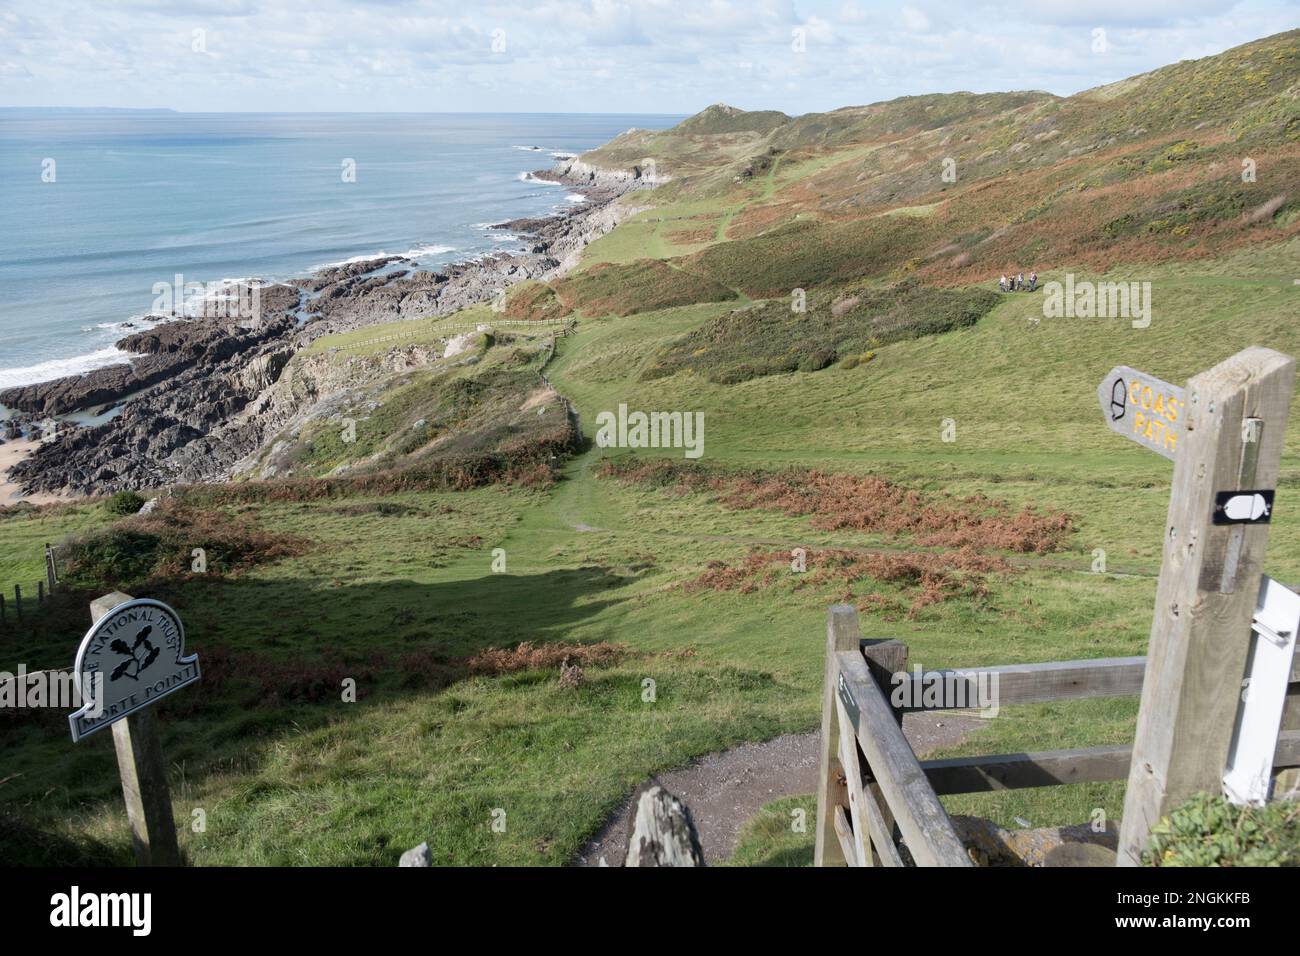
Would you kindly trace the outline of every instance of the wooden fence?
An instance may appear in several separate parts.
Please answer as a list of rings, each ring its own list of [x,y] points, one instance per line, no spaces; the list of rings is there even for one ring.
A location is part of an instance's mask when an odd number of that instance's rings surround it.
[[[44,552],[45,568],[45,579],[36,582],[34,588],[27,591],[25,596],[22,584],[14,584],[12,599],[0,592],[0,626],[7,626],[12,618],[16,622],[23,622],[25,611],[31,611],[33,601],[38,609],[42,606],[59,585],[59,570],[56,547],[46,544]]]
[[[971,862],[938,796],[944,795],[1121,780],[1129,776],[1133,746],[1122,745],[919,761],[902,733],[902,714],[927,709],[971,709],[983,704],[975,690],[997,676],[998,706],[1087,698],[1138,696],[1142,691],[1147,660],[1143,657],[1079,660],[960,669],[918,674],[906,672],[907,646],[895,640],[862,640],[855,608],[837,604],[828,613],[815,866],[927,865],[970,866]],[[1274,756],[1275,768],[1300,768],[1300,662],[1293,661],[1286,713]],[[938,678],[967,703],[965,708],[953,707],[951,697],[933,708],[923,705],[920,683]],[[895,706],[893,699],[917,703]],[[1236,686],[1225,691],[1235,697]]]

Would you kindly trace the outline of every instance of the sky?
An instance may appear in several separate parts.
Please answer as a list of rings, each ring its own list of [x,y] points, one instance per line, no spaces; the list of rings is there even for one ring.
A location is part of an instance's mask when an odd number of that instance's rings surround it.
[[[1300,0],[1004,0],[910,0],[902,4],[854,0],[469,0],[177,0],[6,0],[0,12],[0,106],[169,108],[186,111],[321,111],[693,113],[714,102],[799,114],[923,93],[1041,89],[1063,96],[1183,59],[1201,57],[1300,25]]]

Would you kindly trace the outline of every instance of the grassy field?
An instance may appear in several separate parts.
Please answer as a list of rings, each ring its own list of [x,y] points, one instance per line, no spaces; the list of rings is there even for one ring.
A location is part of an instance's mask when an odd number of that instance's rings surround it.
[[[401,321],[372,325],[350,332],[324,336],[316,340],[299,354],[305,357],[337,350],[349,356],[372,356],[385,354],[393,348],[415,345],[429,346],[438,344],[447,335],[473,331],[479,323],[501,322],[501,318],[486,305],[477,305],[443,317]]]
[[[209,675],[201,689],[163,705],[178,820],[206,811],[207,832],[182,834],[195,863],[392,863],[404,848],[427,839],[440,863],[563,863],[641,778],[713,750],[817,724],[824,607],[841,596],[835,588],[778,580],[749,593],[684,588],[715,564],[735,565],[757,550],[910,547],[909,541],[861,531],[819,531],[798,515],[729,508],[709,491],[682,493],[603,478],[594,473],[609,451],[594,449],[571,461],[550,491],[506,488],[232,507],[229,515],[311,542],[305,553],[224,577],[189,575],[154,587],[181,612]],[[1202,268],[1155,273],[1158,311],[1150,329],[1031,320],[1034,299],[1010,296],[972,329],[883,346],[868,366],[772,376],[720,387],[687,372],[646,382],[641,374],[658,350],[731,306],[704,304],[629,317],[588,320],[560,345],[549,378],[577,407],[590,435],[597,412],[617,406],[704,411],[706,461],[734,468],[802,466],[843,473],[877,473],[937,496],[975,494],[1069,512],[1078,527],[1065,551],[1041,557],[1008,555],[1017,570],[990,576],[987,597],[946,601],[906,616],[907,588],[862,581],[857,592],[893,599],[893,605],[863,612],[864,631],[909,642],[913,662],[934,667],[1143,653],[1149,625],[1170,465],[1108,433],[1095,406],[1094,385],[1112,365],[1127,361],[1176,381],[1254,341],[1300,351],[1300,333],[1288,321],[1300,291],[1283,281],[1293,247]],[[107,737],[72,746],[57,720],[7,723],[4,811],[125,857],[129,849]],[[997,752],[1120,742],[1132,733],[1133,700],[1016,708],[955,752]],[[626,644],[626,656],[611,666],[590,666],[580,688],[561,688],[552,671],[470,674],[464,662],[485,649],[523,643]],[[1118,816],[1119,787],[1101,785],[949,800],[952,810],[1045,823],[1078,822],[1098,806]],[[44,541],[109,523],[103,506],[85,505],[55,513],[5,518],[0,566],[31,578]],[[6,660],[41,667],[69,664],[82,619],[59,634],[36,628],[8,636]],[[1300,575],[1295,516],[1281,509],[1272,535],[1270,574]],[[784,838],[771,847],[744,849],[736,861],[788,860]],[[1300,476],[1295,440],[1288,438],[1284,489]],[[344,704],[338,685],[349,675],[359,684],[360,700]],[[1096,547],[1108,552],[1108,574],[1091,572]],[[956,418],[956,442],[941,440],[943,418]],[[495,548],[505,549],[506,571],[493,572]],[[506,811],[506,833],[490,826],[497,809]],[[655,681],[655,702],[642,701],[645,679]],[[242,663],[267,676],[224,673]]]
[[[1025,178],[1063,190],[1032,215],[999,203],[1020,122],[1060,122],[1074,135],[1109,132],[1093,98],[927,96],[809,119],[713,112],[685,132],[625,134],[601,154],[639,158],[664,148],[678,178],[636,201],[650,207],[590,246],[579,269],[548,287],[530,283],[507,298],[505,316],[484,306],[441,319],[398,323],[320,339],[297,363],[378,363],[391,347],[437,344],[449,330],[536,316],[578,318],[577,330],[546,348],[541,337],[483,339],[474,364],[374,377],[335,411],[357,418],[357,440],[344,441],[335,415],[285,437],[280,456],[310,476],[407,464],[442,447],[505,448],[552,407],[539,370],[580,415],[586,448],[552,464],[557,479],[447,491],[338,485],[329,497],[189,491],[181,498],[203,518],[175,528],[221,528],[252,555],[203,574],[176,572],[188,550],[173,535],[167,562],[132,577],[82,574],[41,613],[0,632],[0,669],[68,666],[88,621],[86,602],[114,586],[166,600],[180,611],[205,678],[160,706],[181,843],[194,864],[394,864],[403,850],[427,840],[437,864],[565,864],[646,776],[733,745],[818,726],[826,605],[848,599],[859,606],[866,635],[906,640],[914,663],[928,668],[1144,654],[1149,631],[1172,465],[1107,430],[1094,392],[1113,365],[1128,364],[1177,384],[1252,344],[1300,354],[1300,238],[1285,202],[1274,222],[1249,222],[1204,183],[1153,152],[1106,184],[1075,186],[1116,158],[1100,150],[1075,159],[1047,132],[1026,155]],[[125,862],[131,850],[107,736],[71,745],[62,714],[0,712],[0,858],[6,862]],[[888,313],[879,290],[918,276],[932,305],[990,292],[1006,251],[1038,250],[1040,279],[1150,281],[1152,320],[1044,318],[1042,293],[1004,294],[972,320],[927,326],[923,308],[904,310],[918,337],[871,336]],[[1041,549],[929,543],[913,526],[850,525],[787,504],[802,483],[850,486],[865,509],[876,487],[907,512],[980,513],[1002,529],[1024,508],[1064,529]],[[949,753],[1005,752],[1109,744],[1131,739],[1137,702],[1100,700],[1009,708]],[[124,532],[102,503],[0,514],[0,586],[35,585],[44,543]],[[1049,825],[1120,816],[1120,785],[1083,785],[947,799],[951,811]],[[1200,232],[1133,235],[1121,262],[1084,243],[1104,211],[1176,193],[1223,217]],[[633,451],[595,446],[597,416],[619,408],[703,414],[704,458],[692,464],[679,448]],[[732,864],[799,865],[811,859],[812,800],[802,795],[770,806],[747,824]],[[936,143],[949,122],[983,136],[962,150],[996,149],[989,186],[951,194],[905,179],[910,163]],[[1267,573],[1300,580],[1300,516],[1283,506],[1273,523]],[[635,473],[651,457],[709,469],[717,481],[657,481]],[[1287,429],[1279,502],[1300,483],[1300,419]],[[801,359],[748,377],[714,374],[770,354]],[[781,324],[737,332],[733,309],[780,312]],[[784,314],[794,287],[810,289],[808,328]],[[815,348],[850,346],[856,362],[802,363]],[[1178,68],[1149,97],[1179,111]],[[1090,212],[1057,247],[1042,239],[1081,208]],[[789,573],[786,556],[799,547],[812,555],[811,574]],[[787,500],[737,491],[784,481]],[[582,666],[577,687],[559,681],[563,659]],[[1285,121],[1250,115],[1244,134]],[[1277,76],[1260,88],[1281,111]]]

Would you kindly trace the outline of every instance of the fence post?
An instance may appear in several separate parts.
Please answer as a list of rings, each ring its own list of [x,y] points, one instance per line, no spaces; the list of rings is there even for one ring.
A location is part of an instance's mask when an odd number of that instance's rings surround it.
[[[114,723],[112,730],[122,789],[138,864],[144,866],[181,866],[183,861],[180,852],[155,711],[152,707],[145,707]],[[116,606],[132,599],[129,595],[114,592],[97,599],[90,604],[92,622],[96,623]]]
[[[58,579],[56,559],[54,550],[47,542],[46,547],[46,563],[47,587],[49,592],[53,593],[58,583]]]
[[[16,617],[19,622],[23,621],[21,596],[21,589],[20,585],[15,584],[14,590],[15,592],[15,607]]]
[[[893,675],[907,672],[909,653],[908,644],[892,639],[884,640],[868,641],[863,651],[870,673],[880,687],[885,698],[892,706],[891,693]],[[896,828],[896,822],[887,800],[877,781],[872,780],[867,786],[878,806],[886,835],[892,837]],[[901,729],[903,723],[904,711],[893,707],[895,717]]]
[[[1164,539],[1163,557],[1120,834],[1118,865],[1138,865],[1152,826],[1195,791],[1220,793],[1250,641],[1252,621],[1269,530],[1268,523],[1213,524],[1217,492],[1276,488],[1295,374],[1295,360],[1272,350],[1253,347],[1190,379],[1186,391],[1186,432],[1178,449]]]
[[[825,668],[823,686],[823,710],[820,741],[819,778],[817,801],[817,830],[815,844],[814,866],[848,866],[834,828],[834,807],[847,802],[847,789],[842,779],[843,771],[838,758],[840,744],[839,724],[836,706],[836,687],[838,676],[836,653],[840,651],[855,651],[859,649],[860,635],[855,608],[849,605],[834,605],[828,611]]]
[[[7,625],[7,618],[5,600],[3,594],[0,594],[0,625]]]
[[[634,805],[629,830],[628,848],[624,863],[625,867],[704,867],[703,853],[688,807],[657,784],[642,793]]]

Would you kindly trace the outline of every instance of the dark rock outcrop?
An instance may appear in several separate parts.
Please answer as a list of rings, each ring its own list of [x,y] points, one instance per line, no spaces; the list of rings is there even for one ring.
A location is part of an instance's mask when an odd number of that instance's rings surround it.
[[[130,363],[0,393],[0,403],[34,415],[56,415],[126,402],[121,413],[95,428],[66,428],[9,472],[29,492],[101,493],[226,479],[239,463],[254,455],[294,410],[282,407],[273,389],[295,352],[321,336],[390,321],[446,314],[491,298],[523,279],[547,279],[572,265],[586,244],[613,228],[629,211],[611,201],[640,183],[632,174],[593,176],[589,168],[575,170],[567,159],[552,176],[583,189],[588,201],[561,215],[501,224],[528,237],[529,251],[490,255],[432,272],[416,269],[414,260],[394,256],[341,264],[283,284],[259,287],[260,311],[256,318],[224,316],[218,303],[208,315],[171,322],[124,337],[118,347],[135,354]]]

